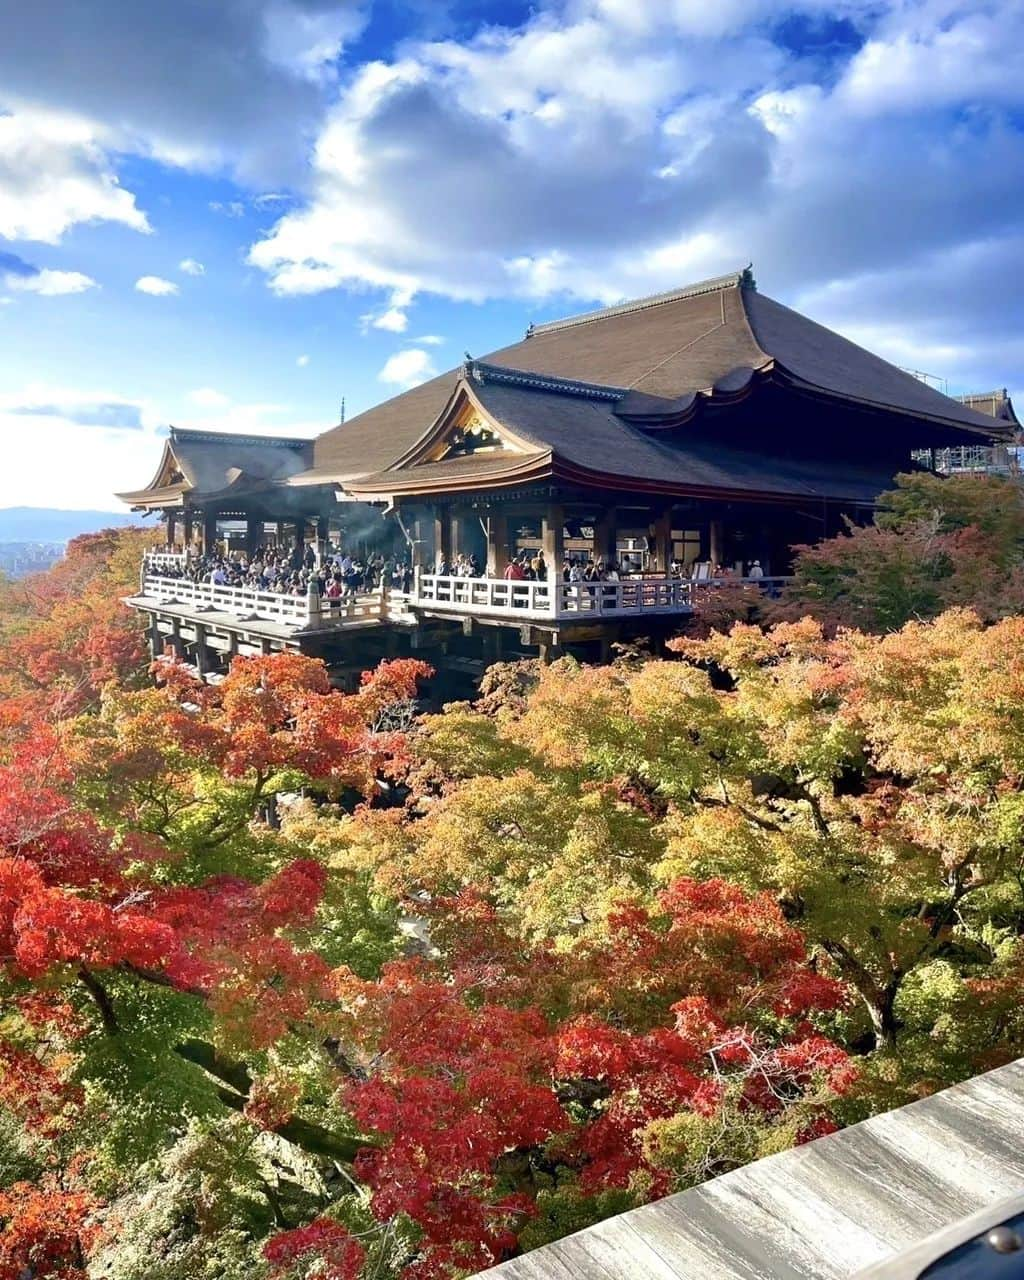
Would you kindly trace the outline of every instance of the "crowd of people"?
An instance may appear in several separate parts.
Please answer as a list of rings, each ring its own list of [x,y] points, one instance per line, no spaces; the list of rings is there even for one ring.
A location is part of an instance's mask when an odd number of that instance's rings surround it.
[[[329,543],[321,562],[311,544],[286,550],[272,544],[256,548],[251,556],[240,550],[220,550],[204,555],[192,554],[179,562],[150,569],[161,576],[299,597],[308,595],[312,583],[325,600],[349,601],[359,594],[378,591],[383,583],[389,591],[410,592],[413,584],[412,562],[382,553],[364,555],[351,553],[335,543]],[[615,561],[566,555],[559,572],[562,583],[617,582],[638,571]],[[673,560],[669,575],[675,579],[715,581],[742,577],[756,580],[765,577],[759,561],[754,559],[742,576],[727,566],[705,564],[688,566]],[[547,582],[552,574],[543,550],[523,550],[511,559],[501,574],[506,580]],[[436,575],[463,578],[481,578],[486,571],[474,555],[460,554],[449,559],[440,556],[435,567]]]
[[[367,556],[352,554],[336,544],[330,544],[320,564],[313,546],[299,547],[287,551],[273,545],[257,548],[250,557],[245,551],[232,551],[190,556],[178,564],[160,566],[155,572],[164,577],[299,597],[307,596],[312,584],[323,599],[347,601],[359,594],[379,590],[382,584],[391,591],[410,591],[412,583],[412,567],[407,561],[380,553]]]

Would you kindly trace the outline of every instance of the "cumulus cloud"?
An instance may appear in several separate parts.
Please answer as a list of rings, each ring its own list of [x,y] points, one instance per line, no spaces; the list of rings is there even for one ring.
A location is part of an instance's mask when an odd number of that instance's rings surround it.
[[[401,294],[406,304],[422,291],[473,302],[495,297],[615,301],[741,266],[752,258],[763,287],[790,302],[835,282],[906,268],[918,303],[904,295],[891,299],[895,324],[927,298],[931,265],[975,242],[988,244],[1007,278],[1014,272],[1013,246],[1024,225],[1019,194],[1024,185],[1024,138],[1019,110],[1023,82],[1006,74],[1006,50],[1024,48],[1024,8],[1010,0],[921,0],[917,3],[799,0],[785,14],[801,19],[804,45],[831,40],[841,19],[842,48],[824,60],[787,42],[775,3],[764,0],[571,0],[539,8],[520,27],[486,27],[470,39],[406,43],[400,57],[363,66],[345,86],[319,135],[313,155],[314,193],[251,247],[249,257],[278,293],[301,294],[339,287]],[[964,280],[959,304],[978,351],[997,333],[985,296]],[[852,300],[847,314],[834,294],[831,319],[855,324]]]
[[[136,0],[35,0],[5,24],[0,49],[0,105],[44,103],[92,122],[109,133],[118,149],[137,151],[174,164],[216,171],[226,169],[259,186],[301,179],[305,139],[319,118],[324,88],[331,83],[343,44],[359,34],[366,22],[368,5],[359,0],[182,0],[174,4],[141,4]],[[182,68],[187,68],[187,92],[183,92]]]
[[[104,151],[104,132],[86,120],[41,109],[20,109],[10,114],[0,114],[0,237],[56,244],[70,227],[78,223],[104,221],[119,223],[139,231],[150,230],[146,215],[137,207],[134,195],[120,186]],[[5,40],[21,18],[18,22],[5,25]],[[4,44],[0,41],[0,64]],[[3,103],[3,93],[0,89],[0,107]]]
[[[77,400],[73,398],[62,403],[46,402],[12,403],[5,411],[13,415],[52,418],[84,426],[97,426],[130,430],[141,430],[143,426],[143,405],[125,400]]]
[[[185,258],[179,264],[179,270],[188,275],[197,277],[205,275],[205,266],[194,258]]]
[[[296,365],[301,368],[308,366],[310,359],[309,354],[302,354],[296,358]]]
[[[146,275],[137,280],[134,287],[137,291],[154,296],[164,296],[175,295],[179,293],[179,287],[175,282],[159,277],[151,275]]]
[[[378,379],[382,382],[407,389],[417,385],[437,375],[437,369],[433,366],[430,355],[427,351],[415,348],[408,348],[394,354],[388,359],[378,375]]]
[[[76,294],[97,287],[96,281],[87,275],[79,272],[45,269],[28,274],[8,274],[5,278],[6,287],[13,291],[32,293],[49,297]]]
[[[414,339],[410,339],[411,344],[423,346],[439,346],[444,344],[445,338],[439,335],[431,334],[427,334]]]
[[[405,312],[398,308],[392,307],[369,320],[370,327],[394,333],[401,333],[405,331],[408,325],[408,318]]]
[[[139,399],[103,389],[32,383],[0,395],[0,432],[4,438],[7,464],[0,472],[0,505],[29,505],[75,509],[116,509],[114,490],[138,487],[150,479],[161,445],[156,437],[160,421],[150,405]],[[39,466],[40,457],[46,458],[46,466]]]
[[[188,400],[199,407],[208,408],[217,408],[229,405],[231,401],[229,396],[213,388],[205,387],[193,390],[188,393]]]

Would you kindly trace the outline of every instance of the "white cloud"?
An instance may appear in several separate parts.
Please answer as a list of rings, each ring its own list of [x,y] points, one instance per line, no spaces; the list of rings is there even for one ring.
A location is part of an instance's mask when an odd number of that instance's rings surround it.
[[[302,354],[296,358],[296,365],[301,368],[308,366],[310,359],[309,354]]]
[[[95,280],[80,272],[44,269],[30,275],[10,274],[3,279],[6,287],[14,291],[34,293],[43,296],[57,296],[80,293],[98,286]]]
[[[173,5],[141,3],[136,0],[91,0],[86,11],[80,0],[38,0],[18,7],[17,20],[5,22],[0,48],[0,107],[43,103],[93,122],[110,136],[113,149],[213,173],[227,173],[264,188],[302,181],[306,141],[321,115],[324,92],[333,82],[342,45],[360,32],[368,17],[369,0],[178,0]],[[182,68],[187,68],[188,92],[182,92]]]
[[[3,437],[8,465],[0,470],[0,506],[27,505],[73,509],[116,510],[115,490],[136,488],[150,480],[163,443],[157,436],[161,421],[147,402],[104,389],[71,387],[34,383],[0,395],[0,433]],[[46,459],[45,467],[38,464],[41,457]]]
[[[187,398],[191,403],[204,408],[217,408],[229,405],[231,401],[229,396],[213,388],[204,387],[190,391]]]
[[[167,412],[165,406],[103,387],[82,388],[35,382],[16,389],[0,391],[0,436],[4,441],[6,464],[0,471],[0,506],[27,505],[73,509],[118,510],[114,492],[138,489],[151,480],[163,448],[168,420],[183,426],[244,434],[269,433],[308,438],[323,430],[323,421],[298,420],[293,409],[283,404],[260,402],[212,407],[197,405],[195,413]]]
[[[175,283],[163,278],[151,275],[146,275],[138,279],[135,284],[135,289],[140,292],[154,296],[164,296],[175,295],[179,293],[179,286]]]
[[[393,307],[369,320],[370,327],[394,333],[403,333],[408,325],[408,318],[404,311]]]
[[[179,270],[188,275],[197,277],[205,275],[205,269],[204,265],[193,258],[185,258],[179,264]]]
[[[150,231],[146,215],[137,207],[134,195],[120,186],[103,149],[104,133],[85,119],[49,111],[21,108],[12,114],[0,114],[0,236],[56,244],[68,229],[76,224],[103,221],[119,223],[138,231]]]
[[[244,203],[240,201],[231,201],[227,202],[215,201],[211,201],[208,206],[212,212],[219,213],[232,218],[240,218],[244,216],[246,211]]]
[[[427,351],[410,347],[395,354],[388,359],[378,375],[380,381],[406,389],[417,385],[437,375],[437,371],[432,363],[430,355]]]
[[[425,346],[439,346],[444,344],[446,339],[439,335],[431,334],[427,334],[414,339],[409,339],[410,344]]]
[[[365,65],[348,81],[316,140],[312,195],[251,247],[249,257],[279,293],[298,294],[336,288],[381,290],[389,302],[368,314],[369,325],[427,292],[466,301],[512,297],[547,302],[614,302],[741,266],[752,259],[764,289],[788,301],[831,282],[911,269],[914,290],[927,290],[928,274],[970,242],[993,244],[1007,283],[1020,271],[1008,245],[1024,228],[1024,128],[1010,109],[1024,99],[1024,81],[1006,73],[1008,52],[1024,47],[1024,7],[1012,0],[842,0],[798,0],[786,9],[804,22],[807,48],[796,54],[777,33],[778,4],[768,0],[567,0],[539,7],[519,28],[487,26],[470,39],[404,44],[397,58]],[[989,296],[963,278],[955,305],[969,330],[973,367],[1000,339]],[[897,326],[912,313],[909,297],[891,296],[889,320]],[[832,323],[864,324],[835,301]],[[1020,305],[1012,331],[1024,331]],[[829,49],[815,51],[817,33]]]

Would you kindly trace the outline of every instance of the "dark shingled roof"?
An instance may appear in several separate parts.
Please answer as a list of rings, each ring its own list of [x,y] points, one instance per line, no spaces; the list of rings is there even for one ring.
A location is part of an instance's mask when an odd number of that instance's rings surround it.
[[[687,403],[694,394],[717,387],[724,393],[748,383],[755,371],[763,371],[785,383],[851,404],[875,407],[942,426],[991,437],[993,421],[796,312],[756,292],[746,271],[533,329],[525,339],[484,357],[486,364],[621,388],[642,417],[645,398]],[[411,449],[444,409],[460,377],[456,368],[327,431],[315,441],[312,480],[346,480],[382,471]]]
[[[245,435],[190,430],[172,427],[157,474],[147,488],[117,495],[121,500],[134,505],[165,501],[172,503],[186,493],[192,500],[202,500],[219,495],[284,482],[309,467],[312,457],[312,441],[284,437]],[[176,468],[184,479],[175,482],[169,478]]]

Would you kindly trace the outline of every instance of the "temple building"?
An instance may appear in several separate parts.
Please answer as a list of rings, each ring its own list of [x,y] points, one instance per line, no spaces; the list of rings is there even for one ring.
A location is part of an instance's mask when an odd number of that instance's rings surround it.
[[[433,647],[459,661],[511,651],[544,654],[679,626],[694,607],[695,584],[749,576],[768,584],[789,572],[792,547],[834,535],[846,520],[864,522],[896,473],[931,464],[946,450],[990,448],[1011,440],[1017,428],[1011,405],[954,399],[761,293],[747,270],[642,299],[530,328],[523,339],[417,386],[308,441],[172,429],[156,474],[147,488],[117,495],[136,510],[155,514],[165,525],[131,605],[149,614],[155,647],[169,639],[194,653],[202,666],[232,653],[294,648],[357,664],[380,652]],[[166,575],[210,552],[251,554],[267,541],[322,562],[334,545],[365,555],[375,548],[411,563],[407,589],[336,602],[293,598]],[[567,581],[561,570],[568,557],[617,567],[615,575],[596,582]],[[506,576],[510,560],[542,552],[548,572],[541,582]],[[474,578],[452,574],[452,565],[471,556],[480,573]]]

